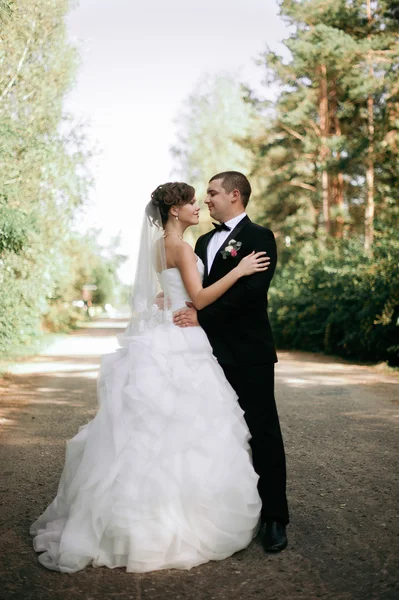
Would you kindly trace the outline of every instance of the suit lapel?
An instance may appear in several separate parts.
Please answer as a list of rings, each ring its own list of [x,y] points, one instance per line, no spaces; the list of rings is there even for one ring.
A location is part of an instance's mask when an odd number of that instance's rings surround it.
[[[216,230],[210,230],[212,231],[208,232],[207,236],[204,242],[204,248],[203,253],[204,257],[203,262],[204,262],[205,270],[204,279],[206,280],[209,274],[208,271],[208,260],[207,249],[211,239],[214,234],[215,234]]]
[[[229,241],[236,238],[241,231],[247,224],[251,222],[250,218],[246,215],[236,226],[230,233],[227,238],[223,242],[217,251],[210,270],[209,272],[209,276],[216,264],[219,260],[223,260],[221,253],[221,251],[224,247],[228,246]],[[208,245],[209,239],[206,245]]]

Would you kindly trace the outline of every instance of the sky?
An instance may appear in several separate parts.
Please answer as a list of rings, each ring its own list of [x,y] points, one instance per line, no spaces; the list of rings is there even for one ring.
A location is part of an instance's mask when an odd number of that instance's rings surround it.
[[[96,185],[91,193],[89,206],[82,217],[80,228],[99,227],[102,231],[101,240],[105,242],[114,235],[121,233],[122,251],[131,257],[120,273],[122,279],[128,283],[132,279],[143,209],[154,189],[160,184],[173,178],[173,162],[170,152],[176,133],[175,121],[184,102],[202,76],[207,73],[234,72],[243,81],[266,96],[273,92],[261,87],[262,71],[253,61],[268,45],[274,49],[281,48],[280,41],[288,36],[287,27],[278,16],[277,0],[80,0],[80,4],[68,16],[69,39],[80,49],[81,63],[75,88],[66,99],[66,108],[80,122],[87,122],[88,141],[99,153],[91,164]]]

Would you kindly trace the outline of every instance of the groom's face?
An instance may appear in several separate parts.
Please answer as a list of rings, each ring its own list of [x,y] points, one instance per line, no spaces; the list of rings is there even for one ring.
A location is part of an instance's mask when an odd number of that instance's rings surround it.
[[[209,210],[211,218],[221,222],[228,220],[229,219],[232,206],[232,197],[231,193],[227,193],[222,184],[223,179],[217,179],[212,181],[208,184],[207,195],[205,201]]]

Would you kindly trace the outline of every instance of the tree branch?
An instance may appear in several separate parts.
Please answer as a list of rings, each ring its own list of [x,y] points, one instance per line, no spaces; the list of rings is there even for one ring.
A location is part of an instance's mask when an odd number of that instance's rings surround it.
[[[33,38],[34,31],[37,23],[33,21],[30,35],[26,43],[21,57],[17,66],[17,69],[13,77],[12,77],[0,96],[0,101],[4,100],[4,99],[9,92],[12,87],[15,83],[26,59],[29,48]]]
[[[316,187],[309,184],[307,184],[303,182],[292,180],[286,183],[291,186],[298,187],[309,190],[310,191],[316,192],[317,191]]]
[[[321,133],[320,129],[315,122],[311,119],[307,119],[308,123],[310,124],[312,128],[315,132],[318,137],[322,136],[321,135]]]
[[[296,138],[302,141],[304,140],[304,136],[303,136],[294,130],[284,125],[280,124],[281,128],[283,129],[289,133]]]

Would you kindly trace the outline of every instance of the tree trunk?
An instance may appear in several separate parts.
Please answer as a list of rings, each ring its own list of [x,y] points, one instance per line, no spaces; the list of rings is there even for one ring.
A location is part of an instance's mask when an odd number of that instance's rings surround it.
[[[334,217],[331,226],[331,234],[337,238],[343,238],[343,233],[345,220],[344,215],[344,181],[343,172],[336,170],[332,178],[331,187],[331,203],[334,209]],[[330,122],[336,136],[342,136],[341,124],[338,116],[337,85],[335,78],[333,81],[333,89],[331,90],[330,113]],[[336,158],[337,164],[340,160],[340,152],[337,152]]]
[[[368,119],[368,152],[366,178],[367,188],[367,200],[365,210],[365,237],[364,246],[367,253],[371,254],[374,234],[374,212],[375,208],[374,203],[374,104],[372,95],[370,94],[367,99]],[[372,16],[371,11],[371,0],[367,0],[367,16],[369,27],[371,27]],[[369,72],[371,79],[374,76],[372,63],[369,67]]]
[[[320,90],[319,111],[321,138],[320,158],[322,165],[322,178],[321,176],[322,190],[323,213],[325,229],[327,234],[330,232],[330,187],[329,176],[326,164],[327,158],[329,151],[326,142],[329,130],[328,99],[327,74],[326,65],[322,64],[319,69],[320,77]]]

